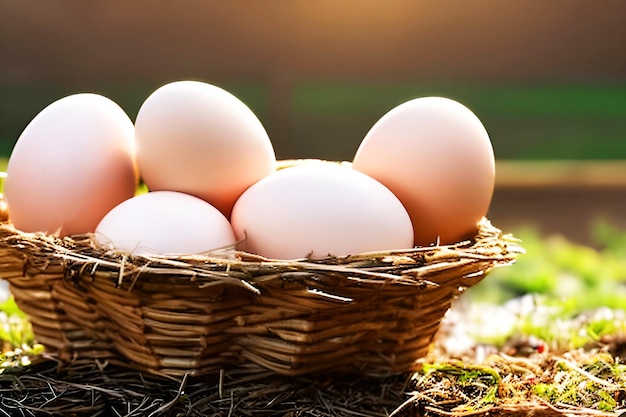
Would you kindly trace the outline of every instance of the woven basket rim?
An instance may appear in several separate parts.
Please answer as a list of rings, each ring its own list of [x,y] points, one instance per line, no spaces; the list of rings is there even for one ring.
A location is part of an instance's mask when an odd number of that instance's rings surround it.
[[[425,264],[443,262],[457,260],[466,260],[472,262],[489,262],[502,266],[514,263],[518,255],[524,253],[519,240],[510,234],[506,234],[491,224],[486,217],[477,224],[477,237],[446,245],[419,246],[411,248],[369,252],[340,256],[330,256],[319,259],[304,258],[288,260],[272,259],[236,249],[234,246],[199,254],[181,255],[160,255],[136,254],[115,250],[98,243],[93,233],[61,237],[39,232],[24,232],[17,229],[8,221],[0,222],[0,238],[3,244],[25,253],[44,255],[55,260],[99,268],[105,267],[120,270],[120,277],[128,273],[148,272],[158,274],[174,273],[178,275],[192,277],[196,280],[206,278],[213,280],[232,280],[234,276],[241,276],[262,271],[278,273],[291,272],[295,274],[301,271],[350,275],[364,282],[375,283],[415,285],[434,284],[425,279],[406,278],[406,273],[398,274],[368,269],[374,259],[410,272],[412,266],[417,269],[416,258],[422,258]],[[240,284],[254,292],[259,292],[253,285],[241,279]]]

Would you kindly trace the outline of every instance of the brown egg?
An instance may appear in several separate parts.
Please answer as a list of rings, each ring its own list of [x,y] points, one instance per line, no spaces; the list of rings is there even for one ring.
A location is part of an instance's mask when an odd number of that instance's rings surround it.
[[[164,85],[151,94],[140,107],[135,124],[135,132],[137,144],[137,161],[142,178],[151,191],[175,191],[187,193],[203,199],[219,209],[224,215],[229,216],[232,206],[244,190],[257,181],[275,171],[276,160],[271,142],[261,122],[245,104],[232,94],[218,87],[198,81],[179,81]]]
[[[400,200],[408,211],[413,224],[416,245],[424,246],[438,242],[444,244],[453,243],[470,236],[476,231],[478,221],[487,213],[493,193],[495,178],[495,163],[493,149],[487,132],[478,117],[462,104],[449,99],[437,97],[426,97],[412,100],[398,106],[383,116],[368,132],[357,151],[353,161],[353,168],[373,177],[388,187]]]
[[[67,235],[93,232],[97,224],[107,212],[121,202],[133,196],[137,187],[138,177],[135,160],[134,128],[132,122],[121,107],[106,97],[94,94],[85,93],[72,95],[56,101],[45,108],[30,122],[19,138],[9,159],[4,189],[11,221],[16,228],[28,232],[43,232]]]

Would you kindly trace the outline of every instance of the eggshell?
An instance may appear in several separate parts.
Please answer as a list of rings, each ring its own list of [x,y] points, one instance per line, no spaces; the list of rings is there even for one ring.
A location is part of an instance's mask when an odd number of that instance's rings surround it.
[[[108,98],[96,94],[84,93],[68,96],[52,103],[35,116],[20,136],[9,159],[4,189],[11,221],[16,228],[26,232],[43,232],[67,235],[93,232],[97,224],[110,209],[134,195],[139,180],[135,162],[134,128],[131,120],[119,106]]]
[[[413,232],[409,216],[400,202],[390,191],[377,181],[351,168],[329,163],[320,163],[283,169],[259,181],[246,190],[234,206],[231,221],[238,239],[243,240],[242,249],[274,259],[321,258],[331,255],[339,256],[372,251],[411,248],[413,240]]]
[[[254,113],[240,100],[225,90],[207,83],[195,81],[179,81],[162,86],[149,96],[141,106],[135,122],[138,151],[138,164],[143,179],[151,191],[166,190],[185,192],[206,200],[228,216],[235,201],[248,186],[275,171],[276,162],[273,148],[266,131]]]
[[[495,177],[495,163],[493,149],[487,132],[478,117],[462,104],[449,99],[437,97],[426,97],[412,100],[397,106],[381,118],[368,132],[357,151],[353,161],[353,168],[373,177],[388,187],[403,203],[411,217],[415,233],[415,243],[422,246],[434,243],[452,243],[472,235],[477,229],[477,222],[487,213],[493,193]]]
[[[234,233],[227,219],[215,208],[205,201],[193,196],[178,192],[162,191],[142,194],[125,201],[111,210],[98,225],[96,231],[96,239],[101,244],[118,250],[135,254],[149,254],[172,255],[196,254],[230,246],[234,247],[235,241]]]

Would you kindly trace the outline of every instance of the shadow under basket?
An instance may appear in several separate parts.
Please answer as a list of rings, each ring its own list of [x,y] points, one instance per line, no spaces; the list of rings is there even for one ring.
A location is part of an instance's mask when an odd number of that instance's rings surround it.
[[[20,232],[7,222],[0,223],[0,277],[8,281],[17,304],[29,317],[37,340],[64,360],[80,357],[97,358],[143,371],[175,377],[206,374],[240,365],[257,366],[285,375],[301,375],[324,371],[348,372],[370,375],[385,375],[413,370],[416,360],[425,355],[453,299],[463,290],[480,282],[491,268],[512,264],[521,250],[514,238],[501,232],[483,218],[474,239],[454,245],[365,254],[319,260],[285,261],[270,260],[234,250],[206,255],[171,257],[136,256],[111,251],[98,245],[92,235],[58,238],[46,235]]]

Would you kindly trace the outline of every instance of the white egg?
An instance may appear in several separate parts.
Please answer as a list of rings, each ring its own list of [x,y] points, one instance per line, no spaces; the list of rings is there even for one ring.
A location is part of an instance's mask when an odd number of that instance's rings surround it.
[[[99,243],[116,250],[137,254],[181,255],[201,253],[234,245],[235,237],[229,222],[218,210],[206,202],[196,197],[178,192],[160,191],[162,192],[151,192],[137,196],[125,201],[110,211],[102,220],[96,228],[96,238]]]
[[[340,256],[371,251],[411,248],[413,241],[413,232],[409,216],[399,200],[383,185],[364,174],[347,167],[332,163],[318,163],[283,169],[259,181],[246,190],[233,207],[231,221],[238,239],[244,239],[241,249],[270,258],[287,259],[310,257],[323,258],[329,255]]]

